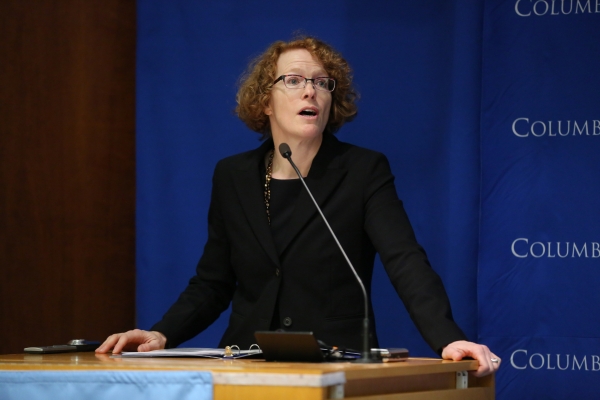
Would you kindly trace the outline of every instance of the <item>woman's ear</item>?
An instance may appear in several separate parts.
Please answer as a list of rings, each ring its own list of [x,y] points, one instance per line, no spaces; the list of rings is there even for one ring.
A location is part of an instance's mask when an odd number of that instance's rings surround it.
[[[272,98],[270,98],[267,104],[263,110],[264,114],[268,116],[270,116],[273,114],[272,107]]]

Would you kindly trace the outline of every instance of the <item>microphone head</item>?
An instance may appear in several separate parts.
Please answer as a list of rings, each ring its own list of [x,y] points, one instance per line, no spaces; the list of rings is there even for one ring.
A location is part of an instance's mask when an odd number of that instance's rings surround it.
[[[285,158],[287,159],[287,158],[291,157],[292,153],[290,148],[288,144],[286,143],[281,143],[279,147],[280,154]]]

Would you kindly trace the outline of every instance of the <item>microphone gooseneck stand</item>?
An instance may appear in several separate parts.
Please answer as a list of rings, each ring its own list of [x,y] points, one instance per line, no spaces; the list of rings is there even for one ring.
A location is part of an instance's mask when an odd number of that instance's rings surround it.
[[[357,359],[353,362],[360,363],[379,363],[382,361],[379,357],[372,354],[369,341],[369,314],[367,293],[364,285],[336,236],[323,213],[304,180],[299,170],[291,158],[292,153],[290,147],[286,143],[282,143],[279,147],[280,154],[289,161],[292,167],[293,167],[322,218],[353,273],[362,291],[364,299],[365,312],[363,322],[363,346],[360,358]]]

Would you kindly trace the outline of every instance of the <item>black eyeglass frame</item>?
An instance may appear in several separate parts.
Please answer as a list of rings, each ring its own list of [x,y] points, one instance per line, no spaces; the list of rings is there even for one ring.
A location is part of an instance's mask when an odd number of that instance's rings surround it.
[[[289,89],[301,89],[305,88],[309,81],[312,81],[313,88],[320,91],[333,92],[336,86],[336,81],[334,78],[326,77],[307,78],[301,75],[293,74],[285,74],[280,76],[274,81],[272,85],[275,85],[278,81],[283,81],[285,87]],[[287,77],[296,77],[301,78],[305,80],[304,86],[300,87],[291,88],[286,85],[284,79]],[[324,88],[317,86],[314,82],[318,79],[326,79],[330,82],[333,82],[333,89]]]

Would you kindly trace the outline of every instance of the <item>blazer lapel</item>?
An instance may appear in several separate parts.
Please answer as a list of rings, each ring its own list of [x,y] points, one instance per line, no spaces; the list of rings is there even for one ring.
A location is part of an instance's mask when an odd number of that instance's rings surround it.
[[[280,266],[280,263],[271,232],[267,219],[264,198],[264,190],[261,173],[260,163],[263,162],[267,151],[273,147],[273,140],[268,140],[257,149],[248,153],[248,157],[233,177],[237,195],[250,225],[258,241],[275,265]]]
[[[323,142],[312,164],[308,175],[304,180],[311,191],[316,201],[322,210],[328,199],[334,192],[348,171],[336,163],[336,157],[339,153],[340,145],[339,141],[330,134],[324,134]],[[303,187],[296,202],[294,210],[289,222],[288,227],[284,232],[282,254],[293,240],[312,218],[321,218],[313,202],[305,188]],[[327,229],[324,225],[323,229]]]

